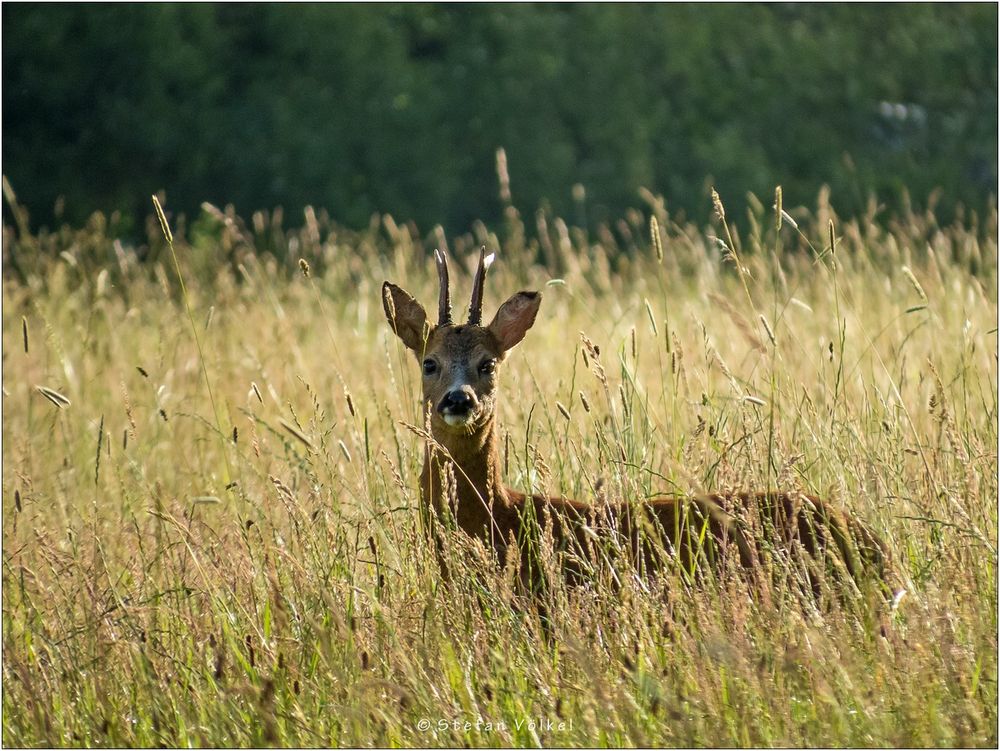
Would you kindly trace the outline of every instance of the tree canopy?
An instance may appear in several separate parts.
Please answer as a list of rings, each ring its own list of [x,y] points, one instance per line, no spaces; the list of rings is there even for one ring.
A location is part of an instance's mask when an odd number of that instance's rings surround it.
[[[506,149],[515,204],[528,211],[542,204],[576,217],[572,185],[585,187],[587,219],[601,219],[638,204],[638,187],[661,193],[673,209],[704,214],[711,183],[728,195],[769,194],[781,183],[787,201],[808,202],[827,183],[841,212],[861,211],[871,194],[889,204],[924,201],[939,187],[941,208],[982,205],[997,189],[997,8],[996,4],[500,5],[218,4],[3,5],[3,169],[36,224],[51,221],[60,195],[65,220],[80,220],[96,209],[145,216],[149,194],[164,188],[173,210],[196,211],[201,202],[234,203],[240,212],[282,205],[288,212],[314,204],[348,225],[363,225],[374,210],[460,232],[475,218],[492,219],[501,212],[494,162],[497,147]]]

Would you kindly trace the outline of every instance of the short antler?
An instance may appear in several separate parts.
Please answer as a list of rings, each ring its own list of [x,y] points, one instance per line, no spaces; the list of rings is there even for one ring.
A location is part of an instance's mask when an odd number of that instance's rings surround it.
[[[474,278],[469,317],[468,323],[471,325],[481,325],[482,315],[483,291],[486,271],[493,261],[494,254],[486,255],[486,246],[482,245],[476,273]]]
[[[435,258],[438,272],[440,289],[439,298],[438,326],[448,325],[452,323],[449,285],[449,276],[446,256],[439,250],[435,248]]]

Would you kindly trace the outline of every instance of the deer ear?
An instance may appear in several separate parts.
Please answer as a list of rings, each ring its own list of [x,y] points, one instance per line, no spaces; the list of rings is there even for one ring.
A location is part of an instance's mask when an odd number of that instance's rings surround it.
[[[423,350],[426,338],[425,330],[427,317],[425,309],[414,298],[401,288],[389,282],[384,282],[382,290],[382,298],[383,306],[388,323],[393,330],[408,348],[418,353]]]
[[[534,323],[541,301],[541,294],[537,292],[521,291],[510,297],[500,308],[488,328],[497,339],[504,352],[512,348],[523,339],[527,331]]]

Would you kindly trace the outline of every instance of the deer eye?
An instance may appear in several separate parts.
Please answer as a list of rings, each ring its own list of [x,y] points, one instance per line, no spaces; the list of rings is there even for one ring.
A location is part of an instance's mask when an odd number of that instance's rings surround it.
[[[493,373],[495,369],[496,363],[496,359],[488,359],[479,364],[478,370],[481,375],[488,375]]]
[[[429,358],[424,360],[422,365],[423,369],[423,374],[426,376],[432,375],[437,372],[437,363],[432,359]]]

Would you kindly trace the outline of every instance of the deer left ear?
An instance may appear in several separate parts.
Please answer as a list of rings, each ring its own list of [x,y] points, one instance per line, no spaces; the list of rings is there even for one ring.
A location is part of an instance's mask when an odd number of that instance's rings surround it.
[[[541,293],[533,291],[521,291],[510,297],[499,309],[495,317],[488,327],[489,331],[495,336],[504,352],[512,348],[523,339],[527,331],[534,323],[541,301]]]
[[[424,347],[426,336],[426,313],[423,307],[410,295],[399,287],[389,282],[384,282],[382,290],[383,306],[387,320],[393,330],[408,348],[420,355]]]

